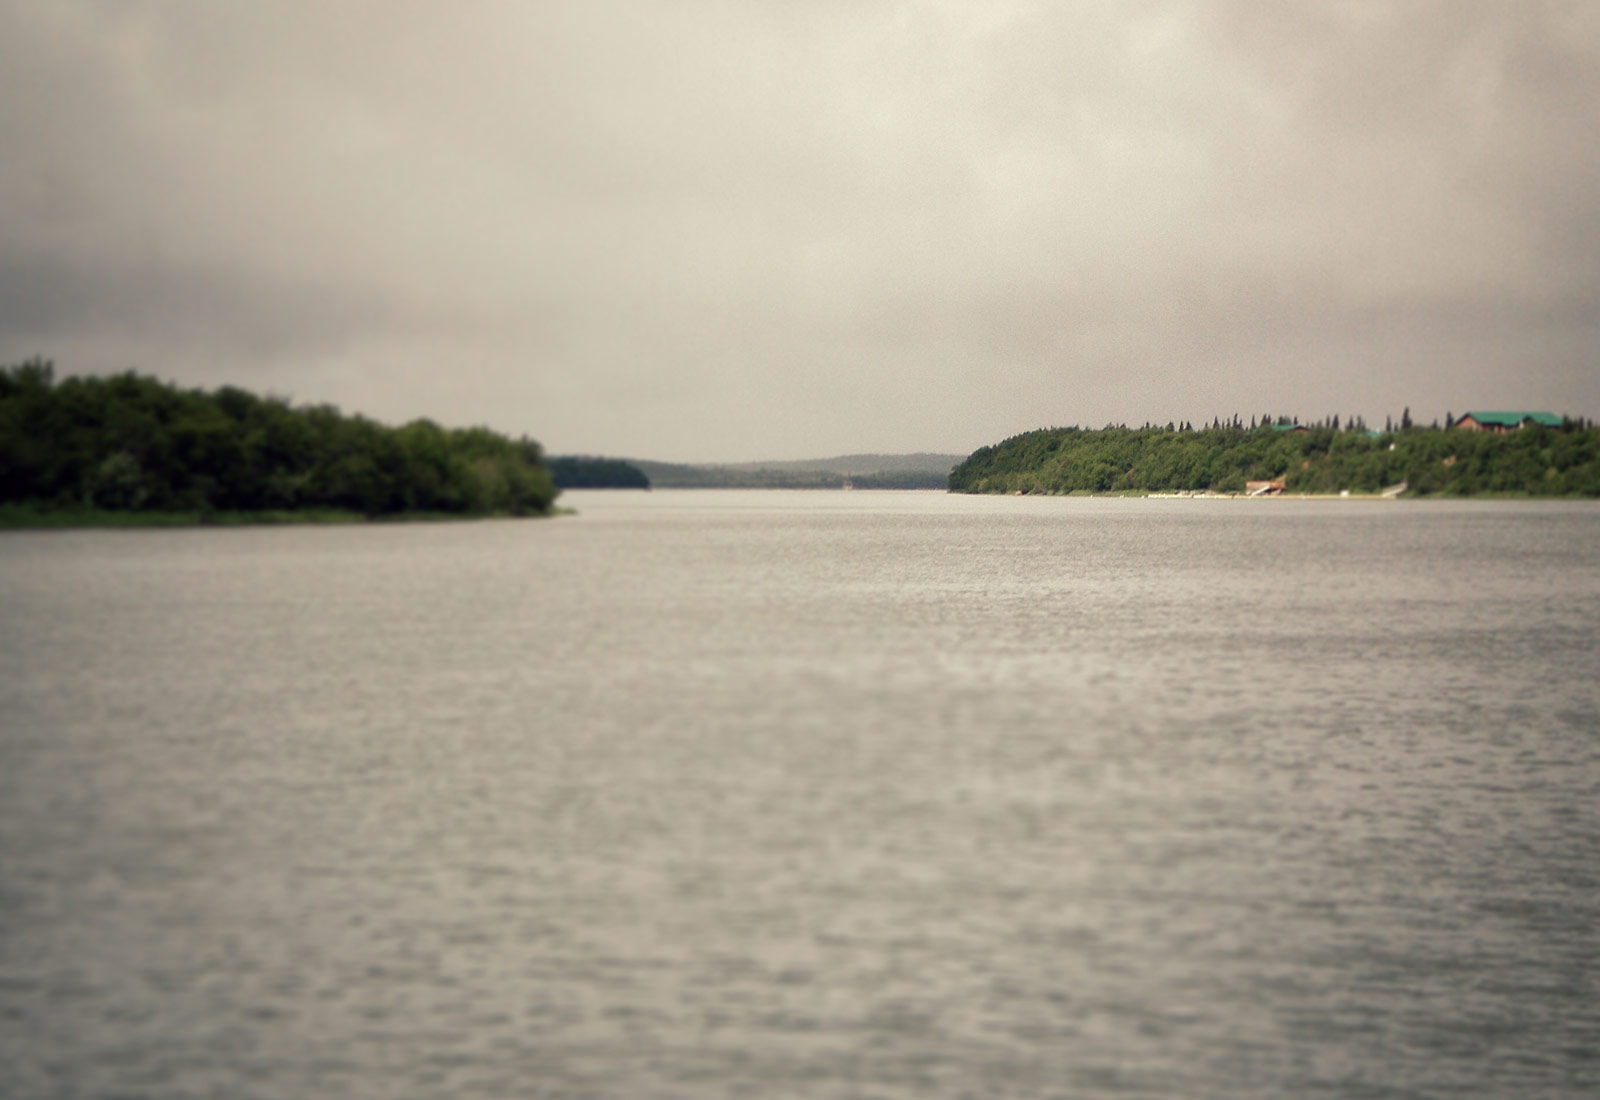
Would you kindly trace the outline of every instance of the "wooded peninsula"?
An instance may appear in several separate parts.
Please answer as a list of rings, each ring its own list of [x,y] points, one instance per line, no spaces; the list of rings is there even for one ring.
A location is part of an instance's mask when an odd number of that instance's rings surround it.
[[[546,461],[558,489],[614,488],[619,489],[650,489],[650,479],[634,464],[625,460],[600,457],[576,456],[549,456]]]
[[[1204,426],[1053,428],[1025,433],[976,451],[950,473],[949,489],[968,493],[1194,493],[1377,494],[1386,490],[1411,496],[1539,496],[1600,497],[1600,432],[1592,424],[1540,414],[1508,425],[1480,425],[1468,415],[1447,419],[1449,427],[1412,425],[1408,412],[1399,425],[1371,431],[1360,422],[1341,427],[1337,419],[1304,426],[1284,418]]]
[[[294,407],[285,399],[259,396],[231,386],[208,392],[182,389],[136,373],[55,380],[52,363],[37,359],[0,370],[0,523],[11,525],[304,521],[415,517],[526,516],[549,514],[558,492],[537,442],[508,438],[484,428],[448,429],[422,419],[394,429],[326,405]]]

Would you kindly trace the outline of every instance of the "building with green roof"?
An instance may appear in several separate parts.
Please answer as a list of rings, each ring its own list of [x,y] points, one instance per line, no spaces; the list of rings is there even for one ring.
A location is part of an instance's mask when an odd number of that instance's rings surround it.
[[[1469,411],[1453,423],[1453,427],[1501,433],[1522,428],[1530,424],[1558,428],[1562,426],[1561,418],[1545,411]]]

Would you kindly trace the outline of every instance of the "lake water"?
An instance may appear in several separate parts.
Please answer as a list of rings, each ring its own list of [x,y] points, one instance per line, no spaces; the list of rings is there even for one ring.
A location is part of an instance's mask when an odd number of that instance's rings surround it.
[[[548,521],[239,530],[20,532],[0,535],[0,1095],[8,1097],[1571,1097],[1600,1095],[1600,507],[1582,504],[969,498],[933,493],[568,493],[581,515]]]

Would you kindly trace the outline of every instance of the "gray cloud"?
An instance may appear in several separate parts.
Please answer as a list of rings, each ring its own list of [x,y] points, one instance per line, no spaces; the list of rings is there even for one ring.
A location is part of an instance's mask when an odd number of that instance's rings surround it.
[[[855,450],[964,450],[1040,424],[1187,419],[1265,411],[1431,415],[1487,404],[1594,413],[1600,328],[1600,157],[1588,132],[1600,89],[1600,17],[1588,3],[1107,3],[527,4],[134,5],[0,0],[0,361],[44,353],[65,372],[138,368],[196,386],[230,382],[399,420],[421,415],[533,434],[554,448],[693,460],[799,456]]]

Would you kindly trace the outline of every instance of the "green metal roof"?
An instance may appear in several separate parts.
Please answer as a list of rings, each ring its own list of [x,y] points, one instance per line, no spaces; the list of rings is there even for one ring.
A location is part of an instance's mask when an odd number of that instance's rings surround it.
[[[1527,420],[1531,420],[1538,424],[1548,427],[1560,427],[1562,423],[1560,418],[1548,412],[1540,411],[1470,411],[1463,415],[1470,417],[1479,423],[1497,425],[1508,427],[1517,427]]]

